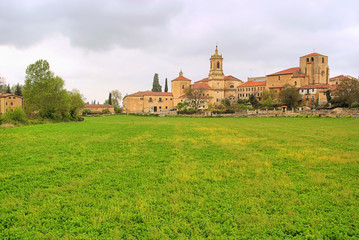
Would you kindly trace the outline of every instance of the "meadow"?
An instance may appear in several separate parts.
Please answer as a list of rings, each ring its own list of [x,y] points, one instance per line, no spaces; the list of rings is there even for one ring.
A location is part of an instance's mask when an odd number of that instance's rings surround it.
[[[0,239],[189,239],[285,239],[359,239],[359,119],[349,118],[227,118],[146,117],[120,115],[122,116],[89,117],[83,122],[34,125],[0,129]]]

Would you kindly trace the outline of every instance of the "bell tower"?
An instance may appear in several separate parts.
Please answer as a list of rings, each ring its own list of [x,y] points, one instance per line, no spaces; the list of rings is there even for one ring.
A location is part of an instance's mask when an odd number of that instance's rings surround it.
[[[209,80],[215,79],[219,79],[223,77],[224,80],[223,67],[223,60],[222,55],[219,55],[218,52],[218,48],[216,45],[215,54],[211,56],[210,61],[210,65]]]

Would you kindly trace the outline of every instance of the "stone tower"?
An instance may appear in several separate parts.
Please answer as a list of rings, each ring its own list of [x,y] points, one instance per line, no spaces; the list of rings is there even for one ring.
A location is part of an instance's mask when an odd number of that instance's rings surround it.
[[[305,74],[306,82],[308,85],[319,84],[328,84],[329,82],[329,76],[328,57],[320,54],[318,53],[313,53],[300,57],[300,71],[301,73]]]
[[[191,80],[183,76],[183,74],[182,70],[181,70],[178,77],[172,80],[171,83],[171,90],[173,94],[174,102],[174,106],[176,106],[180,101],[180,97],[184,95],[185,94],[184,91],[186,88],[190,87],[191,83]]]
[[[214,102],[219,102],[225,97],[224,94],[224,81],[225,77],[223,71],[223,59],[222,55],[218,54],[218,48],[216,45],[215,53],[211,56],[210,61],[210,69],[208,77],[208,85],[214,90],[222,90],[220,91],[214,91],[212,96],[216,101]]]

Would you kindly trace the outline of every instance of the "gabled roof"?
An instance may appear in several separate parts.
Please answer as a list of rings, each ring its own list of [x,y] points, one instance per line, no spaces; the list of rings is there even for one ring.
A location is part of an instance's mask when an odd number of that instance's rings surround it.
[[[299,88],[300,89],[329,89],[330,87],[329,85],[325,84],[316,84],[312,85],[305,85]]]
[[[107,104],[87,104],[86,103],[85,108],[114,108],[114,106]]]
[[[193,84],[190,86],[197,89],[203,88],[201,89],[212,89],[208,84],[204,83],[197,83],[197,82]]]
[[[239,81],[243,82],[241,80],[237,78],[230,75],[229,76],[225,76],[225,80],[231,81],[235,80],[233,81]]]
[[[305,57],[318,56],[325,56],[318,53],[311,53],[303,56],[301,57]]]
[[[150,96],[173,96],[172,92],[160,92],[144,91],[140,91],[126,96],[127,97],[133,97]]]
[[[173,81],[191,81],[191,80],[183,76],[178,76],[178,77],[172,80]]]
[[[299,67],[295,67],[293,68],[289,68],[275,73],[267,75],[267,76],[271,76],[280,75],[292,74],[298,71],[299,71],[300,68]]]
[[[0,98],[8,97],[11,96],[22,98],[22,96],[20,96],[8,93],[3,93],[5,94],[0,94]]]
[[[339,75],[334,77],[333,77],[328,80],[333,81],[334,81],[338,79],[338,80],[342,80],[348,77],[344,76],[345,75]]]
[[[194,82],[197,83],[203,83],[208,82],[208,78],[208,77],[201,80]]]
[[[247,87],[262,86],[266,86],[267,81],[248,81],[238,86],[239,87]]]

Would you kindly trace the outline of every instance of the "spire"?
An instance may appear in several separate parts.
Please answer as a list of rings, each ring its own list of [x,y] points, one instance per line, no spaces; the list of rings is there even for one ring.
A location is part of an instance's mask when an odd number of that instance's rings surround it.
[[[182,68],[179,73],[179,76],[183,76]]]
[[[218,46],[216,45],[215,55],[218,55]]]

